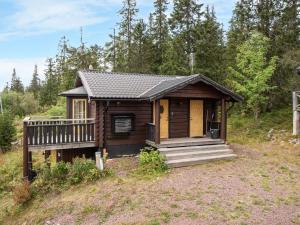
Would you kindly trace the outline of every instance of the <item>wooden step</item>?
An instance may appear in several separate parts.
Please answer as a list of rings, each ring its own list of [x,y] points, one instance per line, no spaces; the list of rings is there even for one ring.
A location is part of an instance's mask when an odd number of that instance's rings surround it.
[[[224,140],[220,139],[203,139],[202,141],[199,137],[199,139],[193,139],[186,141],[179,141],[181,140],[175,141],[177,140],[167,142],[163,142],[156,147],[160,148],[174,148],[181,147],[198,146],[202,146],[213,145],[224,144]]]
[[[173,168],[177,167],[181,167],[195,165],[205,163],[210,161],[221,160],[229,160],[234,158],[237,156],[234,154],[221,154],[219,155],[205,156],[199,157],[185,158],[174,160],[168,160],[167,163],[168,167]]]
[[[165,148],[161,148],[157,149],[162,153],[164,154],[173,153],[190,152],[206,151],[211,150],[229,149],[229,145],[223,144],[216,144],[218,145],[214,145],[196,146],[189,146],[181,147]]]
[[[227,148],[222,148],[224,149],[210,150],[190,151],[186,152],[185,151],[173,153],[167,153],[163,155],[165,155],[167,160],[169,161],[172,160],[190,158],[202,157],[206,156],[219,155],[230,154],[234,152],[231,149]]]

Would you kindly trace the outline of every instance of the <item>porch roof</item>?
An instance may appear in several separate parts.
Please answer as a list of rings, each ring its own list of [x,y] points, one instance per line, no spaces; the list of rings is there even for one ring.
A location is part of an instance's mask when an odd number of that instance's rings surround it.
[[[172,76],[149,74],[123,73],[100,72],[88,70],[86,71],[78,71],[78,75],[76,83],[78,87],[84,87],[84,90],[89,98],[98,99],[120,99],[143,100],[153,100],[161,97],[167,93],[180,89],[190,84],[201,82],[213,87],[222,93],[231,97],[232,101],[241,101],[244,99],[225,87],[202,75],[197,74],[188,76]],[[66,95],[79,91],[79,90],[74,89],[61,94]]]
[[[68,90],[59,94],[62,96],[88,96],[88,94],[86,90],[83,86],[81,86],[70,90]]]

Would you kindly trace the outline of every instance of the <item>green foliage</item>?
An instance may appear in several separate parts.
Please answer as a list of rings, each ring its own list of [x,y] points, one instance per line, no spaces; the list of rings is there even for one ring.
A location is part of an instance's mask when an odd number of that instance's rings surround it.
[[[52,166],[50,166],[47,164],[43,164],[39,170],[38,168],[38,175],[37,179],[33,182],[35,189],[39,192],[46,192],[52,190],[57,190],[65,188],[71,185],[80,183],[85,182],[89,182],[94,181],[100,178],[109,176],[112,174],[110,170],[106,169],[103,171],[98,170],[93,160],[82,158],[75,158],[72,163],[59,162]]]
[[[34,97],[34,93],[31,93],[27,92],[23,94],[21,98],[22,100],[20,107],[23,113],[23,115],[31,115],[38,112],[39,110],[39,103],[37,99],[37,98]]]
[[[239,93],[245,97],[245,106],[246,110],[252,111],[256,119],[257,119],[259,115],[266,107],[269,100],[269,92],[276,87],[270,85],[270,81],[275,71],[278,58],[273,56],[269,61],[267,58],[267,54],[269,47],[269,39],[261,34],[257,32],[253,32],[250,38],[238,48],[238,53],[236,59],[236,68],[229,67],[229,71],[230,77],[228,81],[231,86]]]
[[[274,133],[279,132],[283,130],[287,131],[291,134],[292,126],[292,111],[291,107],[283,107],[285,108],[275,109],[271,112],[264,112],[256,121],[254,118],[247,115],[233,114],[229,116],[228,121],[228,134],[229,142],[244,144],[259,143],[263,142],[268,140],[268,133],[272,128]]]
[[[3,92],[1,95],[3,103],[3,106],[4,110],[10,112],[12,116],[18,116],[23,117],[23,116],[32,114],[38,112],[39,108],[39,106],[38,102],[34,97],[32,93],[21,93],[10,91],[6,92]]]
[[[45,112],[46,116],[53,117],[65,117],[66,115],[66,99],[64,97],[60,97],[59,99],[58,97],[58,103],[56,105],[52,106]]]
[[[158,175],[166,171],[167,170],[167,166],[165,163],[166,160],[164,156],[162,155],[156,150],[150,147],[145,147],[145,148],[141,150],[141,152],[139,156],[139,166],[137,170],[138,174],[147,176],[148,175]]]
[[[196,29],[195,54],[195,60],[194,73],[200,73],[205,75],[220,83],[224,83],[224,76],[226,68],[225,54],[225,46],[223,36],[223,32],[222,25],[218,22],[213,8],[211,9],[207,7],[203,17],[203,21],[197,25]]]
[[[10,150],[12,142],[14,141],[16,133],[16,129],[14,126],[14,122],[13,118],[9,113],[5,112],[4,114],[0,114],[0,151],[4,152],[8,150]]]
[[[22,153],[19,151],[11,151],[4,153],[0,153],[0,196],[5,195],[9,192],[10,192],[14,185],[21,179],[22,175],[22,158],[20,153]]]
[[[40,96],[40,102],[41,106],[48,106],[55,105],[57,102],[59,87],[59,80],[57,74],[55,74],[55,70],[54,66],[55,66],[54,62],[52,58],[48,58],[46,64],[47,62],[47,67],[45,73],[45,77],[46,79],[41,89]]]

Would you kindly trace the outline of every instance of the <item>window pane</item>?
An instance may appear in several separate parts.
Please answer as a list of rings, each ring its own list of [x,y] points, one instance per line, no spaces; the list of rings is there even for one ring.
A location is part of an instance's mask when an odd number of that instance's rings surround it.
[[[114,129],[115,127],[115,133],[127,133],[131,131],[132,129],[132,119],[129,117],[116,117],[114,121],[115,122],[114,127],[115,125]]]
[[[74,102],[74,111],[73,118],[76,119],[84,119],[86,116],[86,100],[82,99],[75,99]]]

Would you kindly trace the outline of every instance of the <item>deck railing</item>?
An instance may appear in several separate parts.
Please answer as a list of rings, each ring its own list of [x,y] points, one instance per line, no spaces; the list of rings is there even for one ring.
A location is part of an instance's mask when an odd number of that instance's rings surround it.
[[[95,142],[95,119],[36,119],[26,118],[24,121],[26,131],[27,141],[28,146],[40,146],[55,145],[73,143],[80,143]]]
[[[147,140],[155,142],[155,125],[152,123],[147,123]]]

